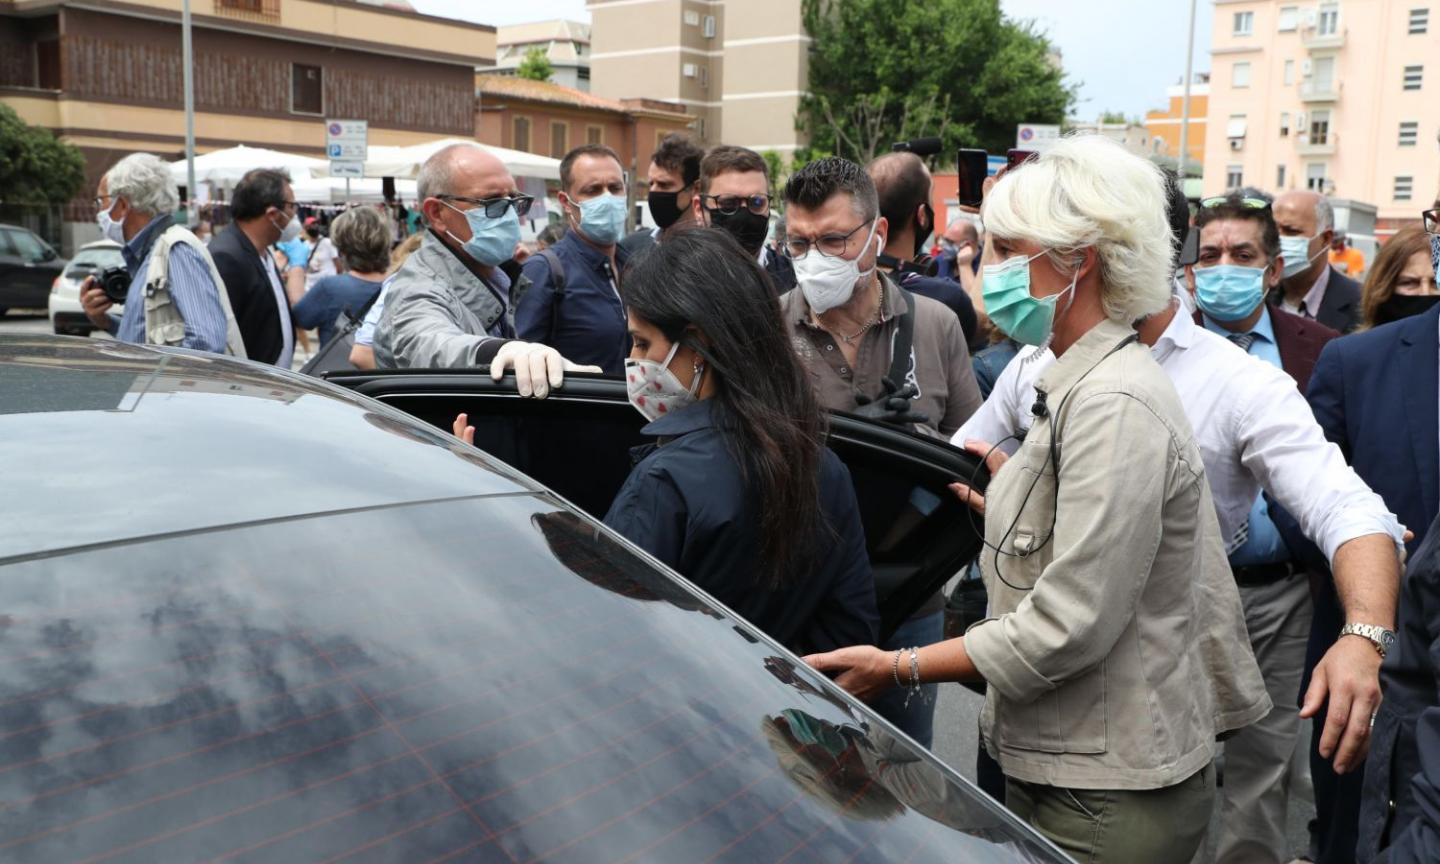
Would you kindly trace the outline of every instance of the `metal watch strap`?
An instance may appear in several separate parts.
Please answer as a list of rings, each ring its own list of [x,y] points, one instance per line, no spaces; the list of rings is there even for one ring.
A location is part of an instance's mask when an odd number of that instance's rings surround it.
[[[1394,642],[1394,633],[1380,626],[1360,623],[1347,623],[1342,628],[1339,635],[1343,636],[1352,635],[1359,636],[1371,642],[1382,658],[1386,656],[1389,645]]]

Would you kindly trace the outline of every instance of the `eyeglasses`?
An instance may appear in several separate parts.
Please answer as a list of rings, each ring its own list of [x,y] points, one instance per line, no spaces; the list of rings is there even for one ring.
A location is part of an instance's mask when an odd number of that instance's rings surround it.
[[[1244,209],[1257,210],[1263,210],[1271,208],[1271,203],[1263,199],[1250,197],[1236,198],[1229,196],[1218,196],[1200,200],[1200,209],[1209,209],[1225,205],[1238,206]]]
[[[1424,229],[1428,234],[1435,235],[1440,235],[1440,209],[1433,209],[1422,212],[1424,225]]]
[[[770,196],[764,195],[739,196],[735,195],[701,195],[702,206],[728,216],[737,213],[742,207],[756,215],[768,215],[770,207]]]
[[[533,201],[533,197],[525,195],[479,199],[469,197],[452,195],[436,195],[440,200],[460,202],[483,209],[486,216],[493,219],[503,217],[509,207],[514,207],[517,217],[524,217],[528,212]]]
[[[116,196],[107,194],[102,196],[96,196],[92,202],[96,209],[109,209],[101,205],[104,200],[114,200]]]
[[[822,255],[829,257],[843,257],[848,249],[848,243],[853,235],[871,224],[873,220],[867,220],[845,234],[836,233],[824,235],[813,241],[806,238],[787,236],[784,242],[785,251],[792,258],[804,258],[813,247]]]

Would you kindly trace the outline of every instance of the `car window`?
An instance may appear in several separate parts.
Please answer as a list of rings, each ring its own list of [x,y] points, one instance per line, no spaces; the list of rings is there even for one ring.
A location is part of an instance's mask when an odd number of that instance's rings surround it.
[[[14,256],[18,254],[14,243],[10,238],[11,232],[8,230],[0,230],[0,255],[7,256]]]
[[[29,232],[11,230],[6,232],[11,238],[20,257],[28,262],[39,262],[45,259],[45,248],[41,242]]]
[[[108,247],[97,247],[78,251],[72,259],[66,269],[66,274],[70,275],[78,271],[91,272],[97,272],[112,267],[124,267],[124,256],[118,248]]]
[[[764,640],[648,564],[608,534],[542,496],[509,493],[246,524],[215,531],[181,533],[0,565],[0,855],[7,861],[643,861],[1056,861],[1059,854],[933,759],[894,737]]]

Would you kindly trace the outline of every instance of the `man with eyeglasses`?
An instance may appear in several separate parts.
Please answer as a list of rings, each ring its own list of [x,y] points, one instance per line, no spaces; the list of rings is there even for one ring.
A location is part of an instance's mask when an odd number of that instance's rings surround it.
[[[1352,332],[1361,321],[1361,284],[1332,265],[1329,253],[1332,241],[1335,237],[1333,208],[1325,196],[1311,190],[1289,190],[1276,197],[1273,204],[1274,219],[1279,229],[1284,266],[1279,284],[1270,294],[1270,302],[1284,310],[1318,322],[1329,329],[1342,333]]]
[[[231,224],[212,239],[208,248],[226,288],[249,359],[291,369],[295,339],[287,293],[303,293],[308,249],[300,240],[301,220],[287,171],[261,168],[246,173],[232,193],[230,205]],[[271,248],[283,249],[279,267]]]
[[[880,213],[875,186],[860,164],[833,157],[809,163],[791,176],[786,185],[786,250],[794,265],[799,287],[782,296],[779,306],[797,352],[811,376],[822,404],[832,410],[863,414],[925,435],[949,437],[982,405],[959,318],[939,302],[904,290],[876,266],[888,239],[888,222]],[[935,684],[920,698],[909,700],[899,687],[875,700],[875,709],[926,747],[933,738]],[[936,591],[882,646],[889,650],[933,644],[943,638],[943,597]],[[923,518],[942,502],[919,488],[910,494],[908,505]]]
[[[516,326],[519,338],[552,346],[573,361],[599,367],[607,376],[621,376],[629,349],[628,323],[617,284],[628,260],[628,251],[620,245],[627,219],[627,180],[619,156],[607,145],[589,144],[574,148],[561,159],[559,203],[568,230],[557,243],[526,258],[522,270],[531,285],[520,298],[516,311]]]
[[[726,145],[713,148],[702,161],[700,173],[700,193],[694,203],[695,216],[699,224],[722,229],[734,236],[744,250],[755,257],[769,275],[779,294],[795,288],[795,275],[790,261],[764,244],[770,230],[771,200],[768,168],[761,154],[746,148]]]
[[[523,282],[514,286],[499,265],[510,259],[519,240],[520,219],[528,210],[532,199],[520,194],[512,176],[499,159],[474,144],[457,144],[439,150],[426,161],[417,178],[417,194],[427,227],[420,246],[386,282],[382,296],[383,310],[374,334],[374,354],[378,368],[458,368],[487,365],[496,381],[513,365],[520,395],[542,397],[562,383],[564,371],[587,371],[565,360],[556,349],[515,339],[513,295],[527,287]]]

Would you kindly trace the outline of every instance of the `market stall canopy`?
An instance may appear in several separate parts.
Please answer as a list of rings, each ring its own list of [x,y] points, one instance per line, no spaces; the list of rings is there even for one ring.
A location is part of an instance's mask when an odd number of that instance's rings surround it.
[[[501,160],[514,177],[533,177],[558,181],[560,160],[481,143],[469,139],[455,138],[443,138],[434,141],[404,147],[384,146],[369,146],[363,172],[367,178],[389,177],[414,179],[427,159],[437,151],[454,144],[471,144],[489,152]],[[323,164],[314,176],[328,176],[328,164]]]
[[[379,203],[384,201],[382,182],[379,178],[356,179],[349,181],[347,194],[347,180],[340,178],[323,177],[292,183],[295,200],[302,203]],[[408,202],[415,200],[416,186],[414,180],[395,180],[395,193],[400,200]]]
[[[196,182],[227,188],[232,187],[250,170],[258,168],[280,168],[288,171],[294,184],[315,178],[317,169],[328,168],[328,163],[322,159],[257,147],[239,145],[196,156],[194,161]],[[172,179],[180,186],[187,185],[187,162],[182,159],[170,164]]]

